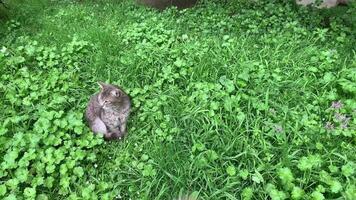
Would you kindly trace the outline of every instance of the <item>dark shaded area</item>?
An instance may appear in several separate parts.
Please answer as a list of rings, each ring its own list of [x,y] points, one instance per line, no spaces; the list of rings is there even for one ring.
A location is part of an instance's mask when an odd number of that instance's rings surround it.
[[[3,13],[5,13],[4,9],[7,8],[7,7],[3,0],[0,0],[0,19],[1,17],[1,16],[5,16],[5,14]]]
[[[148,6],[162,10],[166,8],[171,6],[175,6],[179,9],[183,9],[192,7],[196,4],[198,0],[137,0],[138,3],[144,5]]]
[[[6,19],[8,15],[7,14],[7,8],[3,7],[0,3],[0,20]]]
[[[5,3],[1,0],[0,1],[0,5],[6,8],[6,7]]]

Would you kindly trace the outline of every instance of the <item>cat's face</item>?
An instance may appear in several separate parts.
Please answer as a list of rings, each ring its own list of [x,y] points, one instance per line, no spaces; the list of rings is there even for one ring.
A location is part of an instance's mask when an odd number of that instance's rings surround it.
[[[99,104],[105,109],[105,108],[109,108],[121,106],[128,100],[128,97],[126,93],[118,87],[114,85],[98,82],[99,86],[100,84],[101,92],[99,93],[98,100]]]

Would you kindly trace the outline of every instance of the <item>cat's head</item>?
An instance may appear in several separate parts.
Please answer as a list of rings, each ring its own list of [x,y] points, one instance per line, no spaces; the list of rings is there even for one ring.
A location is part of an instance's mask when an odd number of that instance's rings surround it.
[[[120,88],[117,86],[111,84],[107,84],[102,82],[98,82],[99,86],[100,86],[101,90],[98,96],[98,101],[101,106],[103,106],[103,108],[109,108],[122,106],[128,103],[129,103],[129,98],[127,94]]]

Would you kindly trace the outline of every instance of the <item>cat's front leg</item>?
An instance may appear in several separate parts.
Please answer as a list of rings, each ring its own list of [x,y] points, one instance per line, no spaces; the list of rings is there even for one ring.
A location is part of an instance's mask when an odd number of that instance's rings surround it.
[[[118,119],[120,123],[119,122],[119,127],[118,127],[120,130],[122,134],[122,135],[126,135],[127,131],[127,127],[126,129],[128,114],[130,112],[126,111],[125,113],[118,117],[120,118]]]
[[[126,134],[126,123],[122,123],[120,126],[120,130],[123,136],[124,135]]]

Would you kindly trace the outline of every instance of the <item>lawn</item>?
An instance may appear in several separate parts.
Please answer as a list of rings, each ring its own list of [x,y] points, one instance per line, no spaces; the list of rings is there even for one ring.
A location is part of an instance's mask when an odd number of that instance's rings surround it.
[[[13,0],[6,9],[1,8],[0,33],[0,155],[0,198],[5,200],[24,199],[98,199],[167,200],[190,194],[201,199],[310,199],[314,200],[331,199],[356,200],[356,34],[355,5],[327,10],[297,7],[292,1],[275,0],[267,1],[234,1],[225,3],[215,0],[205,0],[194,8],[183,10],[171,8],[161,12],[136,5],[130,0],[77,1]],[[102,137],[94,135],[86,125],[83,115],[90,96],[99,90],[97,80],[121,85],[133,99],[133,107],[128,126],[128,136],[122,141],[105,142]]]

